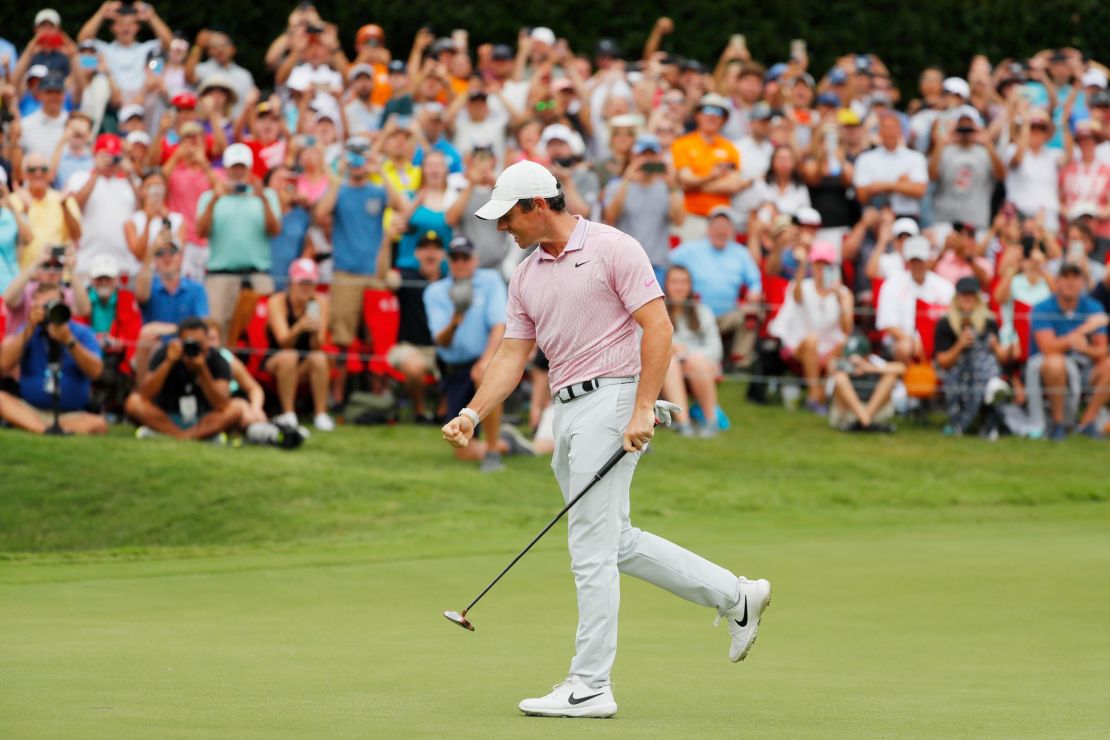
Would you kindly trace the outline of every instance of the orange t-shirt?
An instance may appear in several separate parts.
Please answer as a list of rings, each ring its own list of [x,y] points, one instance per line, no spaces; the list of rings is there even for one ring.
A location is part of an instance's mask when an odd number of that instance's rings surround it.
[[[392,98],[392,90],[389,80],[389,74],[387,65],[379,63],[373,63],[374,73],[374,86],[371,96],[371,102],[373,106],[382,107]]]
[[[689,168],[695,176],[703,177],[708,175],[717,164],[724,163],[732,163],[738,170],[740,166],[740,157],[736,148],[725,138],[718,136],[711,142],[707,142],[699,133],[693,132],[675,140],[671,147],[674,165],[677,170]],[[731,196],[724,194],[715,194],[694,190],[687,190],[685,194],[685,206],[688,213],[702,217],[707,216],[710,210],[719,205],[729,206]]]

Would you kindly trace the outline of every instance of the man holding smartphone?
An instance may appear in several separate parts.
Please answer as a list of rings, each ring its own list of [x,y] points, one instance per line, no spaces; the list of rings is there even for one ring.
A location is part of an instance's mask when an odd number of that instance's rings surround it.
[[[87,274],[94,260],[101,255],[111,256],[124,275],[132,276],[139,270],[139,264],[123,239],[124,227],[137,207],[138,198],[127,172],[122,167],[122,141],[114,134],[99,134],[93,147],[94,169],[73,174],[66,183],[65,190],[72,193],[83,214],[83,229],[78,253],[77,272]]]
[[[236,427],[243,410],[240,405],[230,403],[230,367],[217,350],[209,346],[207,326],[202,318],[190,317],[179,323],[177,334],[155,353],[150,362],[150,370],[136,392],[130,395],[125,404],[126,414],[141,425],[135,433],[139,439],[165,435],[178,439],[201,439],[221,438],[225,432]]]

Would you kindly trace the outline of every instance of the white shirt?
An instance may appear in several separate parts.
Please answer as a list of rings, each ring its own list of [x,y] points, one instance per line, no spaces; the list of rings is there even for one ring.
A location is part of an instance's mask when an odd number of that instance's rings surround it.
[[[905,263],[901,254],[897,252],[890,252],[879,255],[878,268],[880,279],[887,280],[906,272]]]
[[[163,228],[166,221],[176,241],[184,220],[184,216],[176,212],[169,212],[167,220],[158,215],[153,219],[148,236],[148,247],[152,247],[156,238]],[[147,226],[147,213],[142,210],[137,210],[130,216],[129,221],[134,225],[137,234],[141,236]]]
[[[1035,217],[1042,208],[1045,213],[1045,228],[1053,232],[1058,231],[1059,195],[1059,172],[1063,151],[1046,146],[1042,146],[1040,153],[1034,153],[1031,148],[1027,148],[1018,167],[1009,169],[1005,182],[1007,200],[1015,205],[1024,216]],[[1005,154],[1005,162],[1009,165],[1017,149],[1017,143],[1012,143],[1007,146]]]
[[[1096,161],[1107,164],[1110,164],[1110,141],[1104,141],[1096,146],[1095,155]]]
[[[761,180],[751,186],[756,192],[754,196],[757,208],[768,203],[773,204],[780,214],[794,215],[801,208],[811,206],[808,188],[803,184],[789,183],[785,190],[781,190],[777,185],[768,184],[765,180]]]
[[[87,272],[93,258],[101,254],[110,254],[116,261],[122,274],[134,275],[140,267],[127,246],[123,226],[136,210],[136,200],[133,188],[125,177],[99,177],[83,209],[82,235],[79,241],[77,256],[77,272]],[[90,176],[90,172],[78,172],[71,176],[66,184],[66,190],[75,193],[85,185]]]
[[[927,160],[921,153],[903,146],[891,151],[881,146],[862,153],[855,162],[854,184],[857,188],[879,182],[894,182],[905,174],[913,183],[928,183]],[[894,192],[891,196],[891,204],[895,213],[901,216],[919,216],[921,210],[920,199],[912,198]]]
[[[952,284],[933,272],[926,273],[924,284],[919,284],[914,281],[909,270],[884,281],[880,293],[876,318],[876,328],[881,329],[896,328],[910,336],[914,336],[916,325],[916,301],[920,300],[933,305],[947,305],[951,303],[955,290]]]
[[[52,158],[57,144],[63,137],[68,116],[64,109],[57,117],[49,118],[41,108],[23,119],[20,145],[24,155],[31,154],[39,154],[45,156],[48,161]]]
[[[214,74],[219,74],[226,78],[236,96],[236,100],[232,108],[232,118],[238,118],[242,112],[247,96],[255,87],[253,76],[248,70],[232,62],[225,67],[220,65],[212,58],[196,65],[195,69],[198,85],[202,85],[205,80]]]
[[[499,172],[503,165],[506,151],[506,128],[509,121],[508,114],[490,108],[485,120],[477,122],[471,120],[465,107],[456,114],[453,143],[460,154],[465,155],[477,144],[491,144],[496,157],[495,170]]]
[[[151,52],[156,52],[162,47],[157,38],[142,42],[136,42],[125,46],[116,41],[109,43],[99,40],[94,41],[98,51],[103,54],[110,73],[117,88],[124,94],[125,102],[129,102],[134,95],[139,92],[144,85],[148,59]]]
[[[737,226],[738,231],[746,231],[750,212],[762,205],[759,184],[768,171],[774,146],[768,139],[758,142],[749,135],[741,138],[733,143],[740,155],[740,174],[743,179],[752,181],[752,185],[733,196],[732,207],[741,218]]]
[[[793,280],[787,290],[785,303],[768,328],[769,333],[779,339],[788,350],[793,351],[810,335],[816,336],[818,353],[824,355],[834,350],[845,338],[840,322],[841,316],[841,305],[837,289],[830,290],[824,296],[819,295],[814,278],[806,278],[801,282],[802,304],[795,303]]]

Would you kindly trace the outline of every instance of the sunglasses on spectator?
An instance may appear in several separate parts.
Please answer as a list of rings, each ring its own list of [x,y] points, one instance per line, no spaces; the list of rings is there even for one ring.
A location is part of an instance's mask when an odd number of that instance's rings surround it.
[[[468,253],[453,253],[448,255],[448,258],[452,261],[459,261],[469,259],[472,255]]]
[[[49,172],[49,167],[45,166],[29,166],[27,169],[28,173],[33,174],[45,174]]]
[[[176,254],[179,250],[175,247],[168,247],[154,250],[154,256],[159,258]]]
[[[1043,123],[1034,123],[1030,125],[1032,130],[1045,131],[1049,128],[1047,124]]]
[[[611,135],[620,135],[635,136],[635,131],[631,128],[615,128],[611,130]]]
[[[556,105],[554,101],[538,101],[535,105],[535,110],[538,111],[553,110]]]

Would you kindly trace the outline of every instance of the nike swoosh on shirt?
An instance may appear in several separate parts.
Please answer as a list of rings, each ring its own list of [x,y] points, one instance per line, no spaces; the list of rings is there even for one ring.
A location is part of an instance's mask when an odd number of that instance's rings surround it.
[[[599,692],[599,693],[585,697],[580,698],[576,698],[573,693],[569,696],[568,701],[571,705],[577,705],[584,702],[602,695],[605,692]]]
[[[654,280],[649,280],[644,283],[644,287],[649,287],[653,285],[656,281]]]
[[[589,260],[578,263],[575,263],[575,268],[577,268],[589,262]]]

